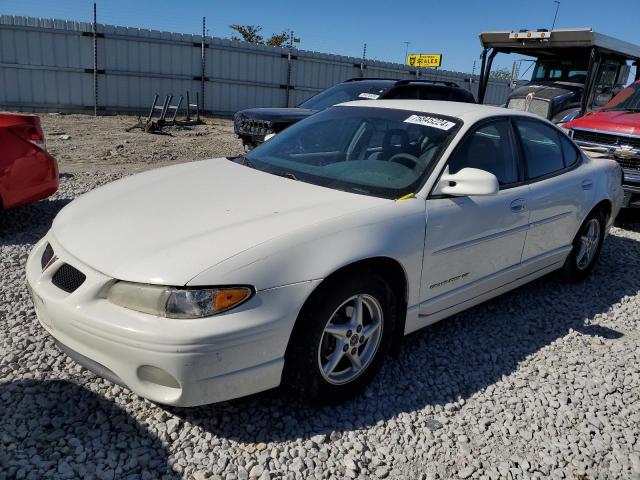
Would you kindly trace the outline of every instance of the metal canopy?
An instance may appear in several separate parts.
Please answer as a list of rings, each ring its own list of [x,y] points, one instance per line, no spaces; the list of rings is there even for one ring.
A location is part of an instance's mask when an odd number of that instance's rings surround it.
[[[538,56],[542,50],[548,52],[554,49],[573,49],[580,48],[589,49],[595,47],[602,51],[606,51],[630,59],[640,59],[640,46],[595,32],[590,29],[559,29],[547,33],[548,38],[542,39],[530,39],[520,34],[521,38],[512,38],[516,32],[506,31],[484,32],[480,34],[480,40],[484,48],[491,48],[504,53],[518,53],[526,55]]]

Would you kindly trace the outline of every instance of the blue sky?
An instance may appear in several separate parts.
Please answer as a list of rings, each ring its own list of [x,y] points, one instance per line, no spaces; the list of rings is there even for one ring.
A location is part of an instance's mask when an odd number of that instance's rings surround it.
[[[265,35],[292,28],[302,40],[299,48],[360,57],[365,41],[369,58],[399,62],[403,60],[406,40],[410,42],[409,51],[417,53],[444,53],[443,69],[470,72],[480,52],[478,33],[483,30],[551,27],[556,6],[553,0],[370,0],[366,1],[354,0],[281,1],[230,0],[98,0],[98,22],[197,34],[201,29],[201,17],[206,15],[209,35],[227,37],[231,34],[228,25],[234,23],[263,25]],[[562,0],[556,27],[592,27],[596,30],[634,43],[640,43],[640,0]],[[81,20],[90,20],[92,13],[92,0],[0,0],[0,14],[9,14]],[[496,59],[497,65],[510,65],[511,58]]]

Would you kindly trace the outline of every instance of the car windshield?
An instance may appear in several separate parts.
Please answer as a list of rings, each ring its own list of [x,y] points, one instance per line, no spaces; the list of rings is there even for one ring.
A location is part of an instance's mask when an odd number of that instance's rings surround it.
[[[640,83],[635,83],[624,89],[604,106],[603,110],[608,111],[617,110],[640,111]]]
[[[327,109],[296,124],[280,133],[264,144],[247,154],[245,163],[254,168],[293,179],[326,187],[385,198],[398,198],[417,191],[460,126],[459,120],[436,114],[372,107],[353,107],[339,106]]]
[[[370,99],[376,99],[385,92],[393,85],[394,81],[353,81],[339,84],[321,92],[299,105],[300,108],[315,110],[323,110],[337,104],[355,100]]]
[[[588,63],[577,60],[539,60],[537,61],[532,80],[543,81],[562,81],[582,84],[586,82],[588,69]]]

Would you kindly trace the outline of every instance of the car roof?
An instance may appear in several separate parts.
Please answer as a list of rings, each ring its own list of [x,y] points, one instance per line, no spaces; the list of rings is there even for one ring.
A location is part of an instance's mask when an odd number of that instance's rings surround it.
[[[509,115],[533,118],[540,120],[540,117],[526,112],[520,112],[499,107],[471,103],[428,100],[360,100],[343,103],[336,106],[379,108],[385,108],[443,115],[460,119],[464,121],[475,121],[488,117]]]
[[[389,85],[393,87],[409,85],[423,88],[462,89],[459,84],[451,81],[443,80],[415,79],[400,79],[384,78],[363,77],[359,78],[351,78],[340,83],[345,84],[345,83],[370,84],[380,84]]]

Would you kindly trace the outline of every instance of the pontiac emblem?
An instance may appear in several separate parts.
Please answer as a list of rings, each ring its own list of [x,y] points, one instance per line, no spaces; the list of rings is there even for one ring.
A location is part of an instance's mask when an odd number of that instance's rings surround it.
[[[525,112],[528,112],[529,110],[534,97],[534,93],[530,93],[526,96],[525,101]]]

